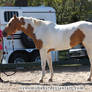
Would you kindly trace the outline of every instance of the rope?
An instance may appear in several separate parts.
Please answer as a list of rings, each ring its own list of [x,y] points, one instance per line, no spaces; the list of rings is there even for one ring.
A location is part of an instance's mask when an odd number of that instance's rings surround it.
[[[2,69],[2,73],[6,75],[7,76],[11,76],[15,74],[16,72],[16,68],[13,73],[9,74],[7,72],[3,70]]]
[[[13,70],[13,73],[9,74],[5,71],[3,70],[5,69],[2,69],[2,73],[3,73],[7,76],[11,76],[15,74],[16,73],[16,69]],[[14,36],[12,34],[12,42],[13,52],[14,50]],[[6,44],[5,47],[7,53],[5,53],[6,54],[8,54],[8,50]],[[2,60],[1,61],[4,59],[4,53],[3,53]],[[4,46],[4,40],[3,42],[3,48]],[[4,52],[4,47],[3,50]],[[16,65],[16,67],[17,67],[17,66]]]
[[[12,46],[14,52],[14,35],[10,36],[12,37]]]

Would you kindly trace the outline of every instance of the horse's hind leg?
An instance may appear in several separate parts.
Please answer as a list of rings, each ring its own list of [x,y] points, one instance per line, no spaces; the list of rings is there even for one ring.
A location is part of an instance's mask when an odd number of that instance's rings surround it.
[[[88,54],[90,62],[90,74],[88,80],[89,81],[91,81],[92,73],[92,56],[91,58]]]
[[[53,68],[52,63],[51,52],[49,52],[47,56],[47,60],[49,68],[51,75],[50,79],[48,80],[51,82],[52,82],[53,76]]]
[[[90,68],[90,75],[88,79],[88,81],[91,81],[92,73],[92,63],[91,61]]]
[[[90,74],[88,80],[89,81],[91,81],[92,73],[92,49],[88,48],[86,48],[89,59],[90,63]]]

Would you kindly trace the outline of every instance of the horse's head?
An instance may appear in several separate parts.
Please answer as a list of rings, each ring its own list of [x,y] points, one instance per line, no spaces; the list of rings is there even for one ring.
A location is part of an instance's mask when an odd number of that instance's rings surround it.
[[[5,37],[11,35],[15,33],[19,30],[21,30],[21,26],[25,24],[24,20],[21,16],[21,18],[19,18],[14,15],[14,17],[10,19],[9,23],[7,25],[3,31],[3,36]]]
[[[35,28],[34,27],[40,26],[41,22],[42,21],[32,18],[28,18],[24,17],[26,18],[20,17],[13,16],[15,17],[11,18],[9,22],[3,31],[3,36],[6,37],[15,33],[20,30],[21,31],[22,31],[28,36],[33,39],[33,40],[35,44],[38,49],[41,49],[42,45],[42,41],[37,39],[37,38],[34,31]]]

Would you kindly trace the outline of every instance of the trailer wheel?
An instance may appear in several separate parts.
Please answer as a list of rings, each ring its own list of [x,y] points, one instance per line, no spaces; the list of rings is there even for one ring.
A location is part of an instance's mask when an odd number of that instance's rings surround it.
[[[23,33],[21,35],[21,41],[24,47],[27,48],[35,48],[35,44],[34,44],[33,40]]]
[[[29,57],[28,56],[30,55],[26,54],[28,53],[22,52],[16,51],[18,52],[14,52],[9,58],[9,63],[19,64],[20,63],[24,63],[29,61]]]
[[[40,62],[41,61],[40,56],[40,54],[38,50],[34,50],[31,54],[30,52],[30,60],[33,62]]]

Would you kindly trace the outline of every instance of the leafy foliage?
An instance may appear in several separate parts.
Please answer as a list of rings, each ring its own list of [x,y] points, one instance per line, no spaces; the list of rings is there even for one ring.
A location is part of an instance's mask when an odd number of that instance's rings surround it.
[[[0,0],[0,6],[11,6],[9,5],[13,6],[14,2],[14,0]]]
[[[88,0],[28,0],[28,5],[31,6],[41,6],[39,5],[49,6],[53,7],[56,11],[57,21],[58,24],[63,24],[73,22],[80,20],[90,20],[92,17],[91,18],[92,14],[92,9],[91,11],[92,7],[92,1],[88,2]],[[0,0],[0,5],[3,6],[8,5],[6,6],[13,5],[14,5],[15,0]]]
[[[92,10],[92,1],[90,2],[87,1],[89,0],[31,0],[31,4],[28,4],[32,6],[39,5],[50,6],[54,8],[56,10],[57,22],[59,24],[74,22],[81,20],[87,20],[91,19],[92,12],[91,8]]]

